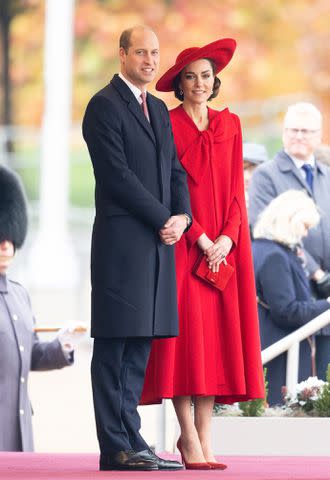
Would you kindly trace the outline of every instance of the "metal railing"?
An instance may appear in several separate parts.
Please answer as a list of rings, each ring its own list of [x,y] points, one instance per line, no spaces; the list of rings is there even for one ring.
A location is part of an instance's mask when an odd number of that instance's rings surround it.
[[[292,333],[268,347],[262,351],[262,363],[265,364],[285,352],[288,352],[287,359],[286,386],[290,391],[298,381],[299,359],[299,352],[300,342],[304,340],[329,324],[330,324],[330,309],[329,309]]]

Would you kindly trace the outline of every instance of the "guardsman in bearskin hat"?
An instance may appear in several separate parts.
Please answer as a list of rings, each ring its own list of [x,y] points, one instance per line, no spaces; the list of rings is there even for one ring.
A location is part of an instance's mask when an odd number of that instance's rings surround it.
[[[7,277],[6,272],[14,256],[16,250],[22,246],[27,232],[27,210],[25,198],[21,183],[16,175],[5,167],[0,166],[0,367],[0,392],[6,392],[0,395],[0,451],[33,451],[33,445],[31,413],[31,405],[28,397],[27,382],[30,370],[46,370],[62,368],[73,363],[73,350],[67,339],[74,339],[74,333],[69,334],[69,329],[64,329],[56,339],[50,342],[40,342],[34,330],[34,318],[31,308],[29,297],[23,286]]]

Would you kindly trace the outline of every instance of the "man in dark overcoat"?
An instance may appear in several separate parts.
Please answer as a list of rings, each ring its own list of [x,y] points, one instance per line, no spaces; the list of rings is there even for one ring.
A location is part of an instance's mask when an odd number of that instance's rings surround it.
[[[306,257],[309,276],[317,291],[320,298],[327,298],[330,294],[330,168],[317,161],[315,152],[321,143],[322,133],[322,115],[312,103],[300,102],[289,107],[285,116],[282,135],[283,149],[276,155],[274,159],[259,166],[252,175],[249,190],[249,221],[254,226],[260,213],[272,200],[285,191],[290,189],[303,190],[313,199],[319,208],[321,220],[318,226],[310,230],[307,237],[303,241]],[[330,361],[330,327],[328,326],[316,335],[316,352],[317,374],[319,378],[325,379],[327,366]]]
[[[146,92],[146,86],[155,78],[159,62],[159,44],[155,33],[147,27],[135,27],[122,33],[120,40],[121,73],[115,75],[108,85],[92,97],[87,107],[83,122],[83,133],[92,160],[96,184],[95,191],[96,214],[93,228],[91,258],[93,359],[91,368],[96,426],[101,453],[100,470],[146,470],[183,468],[180,463],[163,460],[154,454],[140,434],[140,420],[137,409],[143,385],[152,339],[177,336],[178,328],[174,250],[174,245],[191,223],[191,212],[185,173],[177,159],[168,112],[164,102]]]

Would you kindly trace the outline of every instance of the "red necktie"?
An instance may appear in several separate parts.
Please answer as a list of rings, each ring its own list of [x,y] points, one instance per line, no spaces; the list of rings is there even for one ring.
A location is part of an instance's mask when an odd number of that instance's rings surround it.
[[[146,97],[146,92],[142,92],[140,96],[142,100],[142,104],[141,105],[144,113],[148,121],[150,122],[150,120],[147,106]]]

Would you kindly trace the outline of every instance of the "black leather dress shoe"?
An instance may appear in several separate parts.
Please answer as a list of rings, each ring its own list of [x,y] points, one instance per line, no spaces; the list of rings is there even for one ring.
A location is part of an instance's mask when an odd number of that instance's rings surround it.
[[[151,458],[147,458],[138,454],[132,450],[126,451],[120,451],[115,454],[101,454],[100,459],[100,470],[130,470],[137,471],[158,470],[158,466],[156,462]]]
[[[176,461],[169,460],[163,459],[157,456],[151,449],[149,450],[148,451],[147,449],[136,453],[138,456],[146,460],[150,460],[156,464],[159,470],[179,470],[183,469],[183,465],[180,463]]]

